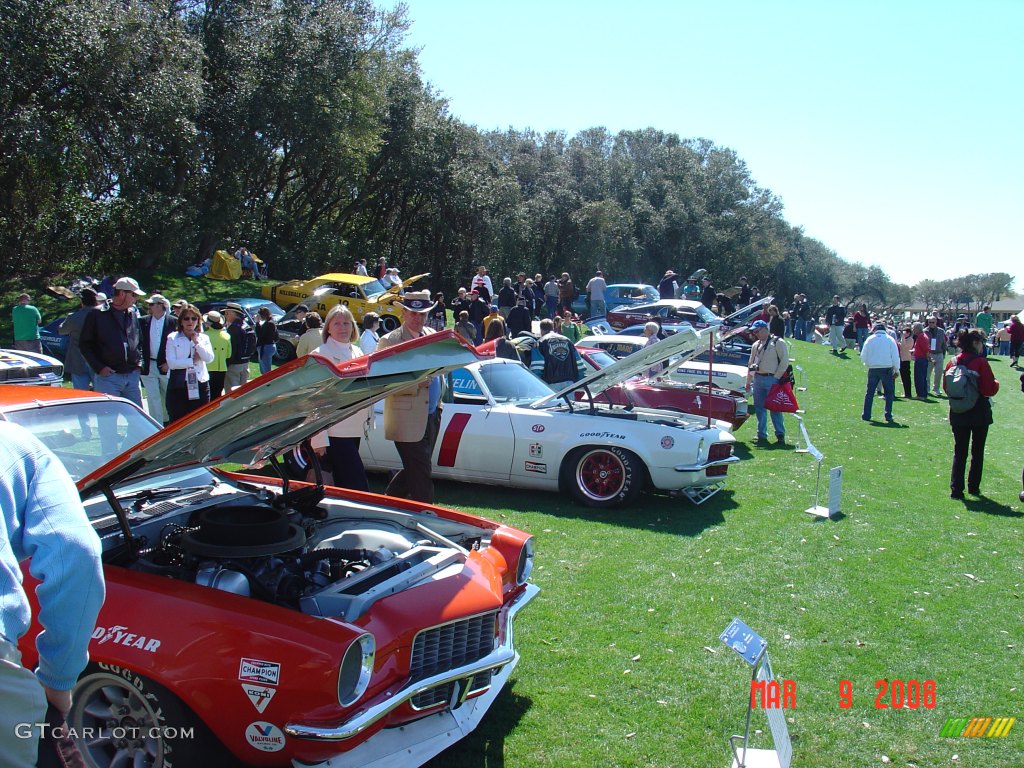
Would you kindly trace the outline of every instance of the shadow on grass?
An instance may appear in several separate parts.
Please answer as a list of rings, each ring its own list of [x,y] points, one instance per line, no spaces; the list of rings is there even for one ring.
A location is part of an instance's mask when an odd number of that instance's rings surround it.
[[[1017,518],[1024,517],[1024,512],[1014,509],[1004,504],[999,503],[983,495],[973,499],[965,499],[964,506],[968,511],[975,512],[979,512],[990,515]]]
[[[513,680],[499,695],[477,728],[462,740],[447,749],[425,765],[426,768],[505,768],[505,738],[517,725],[532,704],[532,699],[518,695],[512,690]]]
[[[575,503],[564,494],[500,487],[500,488],[435,479],[435,504],[460,509],[472,506],[471,512],[502,523],[501,518],[489,513],[487,507],[506,509],[518,512],[540,513],[560,518],[583,520],[602,524],[656,531],[685,536],[697,536],[705,529],[725,522],[724,511],[739,508],[730,489],[724,489],[701,505],[696,505],[685,498],[645,492],[631,505],[623,508],[607,509],[586,507]],[[384,485],[376,486],[374,475],[370,475],[370,491],[382,492]]]

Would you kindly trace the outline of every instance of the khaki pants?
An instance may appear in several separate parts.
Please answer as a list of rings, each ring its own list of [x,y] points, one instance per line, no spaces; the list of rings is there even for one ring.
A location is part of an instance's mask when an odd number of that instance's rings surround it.
[[[249,374],[249,363],[228,364],[224,384],[225,394],[230,391],[247,383]]]

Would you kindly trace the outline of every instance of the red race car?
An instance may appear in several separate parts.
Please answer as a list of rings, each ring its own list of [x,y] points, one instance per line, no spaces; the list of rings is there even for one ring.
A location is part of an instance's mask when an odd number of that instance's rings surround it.
[[[707,385],[697,385],[675,382],[669,379],[661,380],[656,384],[649,383],[645,376],[639,375],[605,389],[597,398],[615,405],[630,407],[636,406],[665,410],[728,422],[736,430],[749,418],[747,401],[745,397],[720,388],[708,389]],[[613,356],[604,350],[577,345],[577,349],[589,371],[601,370],[617,362]],[[576,391],[577,400],[585,399],[585,392]],[[585,338],[580,344],[586,344]]]
[[[37,435],[69,467],[103,546],[107,593],[89,649],[90,662],[76,686],[68,723],[90,766],[218,767],[237,762],[261,766],[418,766],[476,727],[520,660],[513,641],[513,618],[539,591],[527,582],[533,563],[532,537],[522,531],[453,510],[323,485],[318,461],[311,458],[314,482],[291,481],[280,459],[308,440],[327,426],[396,390],[480,359],[480,355],[447,331],[336,366],[315,355],[296,360],[247,384],[164,430],[127,400],[64,389],[18,387],[0,388],[0,414]],[[36,623],[20,644],[28,668],[36,663]],[[275,476],[217,467],[226,464],[277,469]],[[35,588],[28,561],[21,564],[30,595]]]

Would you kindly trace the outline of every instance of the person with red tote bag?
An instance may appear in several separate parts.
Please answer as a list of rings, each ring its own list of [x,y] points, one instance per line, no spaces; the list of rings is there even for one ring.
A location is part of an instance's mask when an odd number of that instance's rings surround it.
[[[752,390],[758,425],[756,443],[763,444],[767,442],[767,421],[769,410],[765,405],[774,385],[781,385],[789,366],[789,346],[782,338],[770,334],[768,324],[761,319],[750,324],[750,329],[757,335],[757,341],[753,344],[748,364],[748,385]],[[781,410],[770,410],[771,418],[777,443],[781,445],[785,444],[785,427]]]

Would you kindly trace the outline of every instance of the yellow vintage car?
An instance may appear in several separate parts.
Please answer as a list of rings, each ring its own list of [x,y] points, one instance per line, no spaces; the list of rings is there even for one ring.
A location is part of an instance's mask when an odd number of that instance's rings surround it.
[[[380,332],[386,332],[398,327],[401,320],[400,307],[395,305],[400,292],[423,278],[429,277],[430,273],[419,274],[404,281],[401,285],[387,288],[376,278],[346,273],[329,273],[304,281],[294,281],[262,287],[261,293],[265,297],[288,309],[299,303],[305,303],[311,311],[315,311],[324,316],[334,306],[340,303],[348,306],[357,321],[361,321],[365,314],[374,312],[380,315]]]

